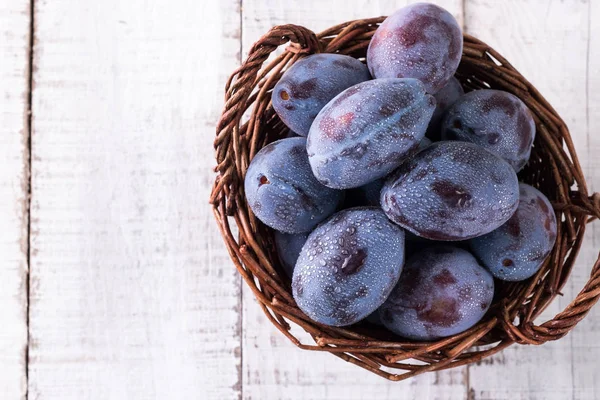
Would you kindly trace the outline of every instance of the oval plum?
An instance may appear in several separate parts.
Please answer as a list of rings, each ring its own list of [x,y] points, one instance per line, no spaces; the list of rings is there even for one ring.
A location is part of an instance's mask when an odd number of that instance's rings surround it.
[[[534,275],[539,269],[552,250],[557,236],[557,223],[555,214],[549,201],[541,192],[529,185],[521,183],[519,204],[515,213],[505,224],[488,234],[471,240],[470,245],[473,252],[494,277],[507,281],[518,281],[526,279]]]
[[[407,260],[404,270],[397,285],[383,305],[379,309],[381,320],[385,327],[395,333],[408,339],[429,341],[457,334],[470,328],[480,321],[490,307],[494,293],[494,282],[491,274],[478,264],[476,259],[466,250],[449,246],[439,246],[422,250]]]
[[[300,233],[309,231],[335,211],[343,196],[343,192],[331,189],[318,182],[311,171],[305,146],[307,140],[302,137],[284,139],[271,143],[260,150],[252,160],[246,173],[245,182],[245,193],[248,204],[258,219],[271,228],[288,233]]]
[[[367,55],[367,63],[374,78],[415,78],[421,80],[425,85],[429,93],[436,93],[449,81],[456,71],[461,58],[463,45],[463,37],[459,26],[456,20],[449,12],[438,6],[426,3],[419,3],[404,7],[388,17],[375,32],[368,48]]]
[[[373,207],[365,207],[344,210],[336,214],[318,227],[310,234],[300,254],[294,272],[292,283],[293,296],[301,310],[313,320],[323,324],[334,326],[343,326],[352,324],[365,318],[379,307],[385,300],[398,280],[404,263],[404,231],[387,219],[381,210]]]
[[[455,241],[468,239],[488,233],[497,228],[510,218],[518,206],[519,190],[516,173],[506,161],[478,146],[471,143],[446,141],[434,143],[405,162],[386,182],[381,192],[381,205],[388,218],[416,235],[432,240]]]
[[[406,156],[415,151],[423,137],[435,106],[435,98],[425,92],[424,86],[416,79],[379,79],[361,83],[346,90],[337,96],[321,110],[311,127],[307,142],[307,149],[312,170],[318,180],[328,187],[342,189],[358,187],[385,176],[398,166]]]
[[[496,90],[486,89],[471,92],[463,96],[447,110],[442,123],[442,139],[447,140],[458,140],[472,142],[483,147],[506,160],[517,172],[522,169],[529,159],[533,142],[535,137],[535,123],[531,113],[525,104],[517,97],[507,92]]]
[[[275,86],[272,93],[272,103],[274,109],[284,123],[299,135],[306,136],[315,117],[325,104],[342,91],[358,83],[371,79],[368,68],[358,60],[349,56],[337,54],[324,54],[315,54],[298,61],[285,72]]]

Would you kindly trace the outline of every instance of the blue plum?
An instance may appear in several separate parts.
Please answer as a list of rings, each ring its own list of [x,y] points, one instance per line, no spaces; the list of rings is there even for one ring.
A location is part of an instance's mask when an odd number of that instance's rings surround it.
[[[521,183],[519,205],[515,213],[504,225],[488,234],[471,240],[470,245],[474,255],[478,257],[482,263],[496,278],[507,281],[518,281],[526,279],[534,275],[539,269],[552,250],[557,236],[557,223],[555,215],[549,200],[538,190],[526,184]]]
[[[266,146],[259,151],[251,162],[245,176],[245,190],[247,202],[258,219],[271,228],[287,233],[300,233],[312,230],[315,226],[333,213],[343,198],[343,192],[328,188],[317,181],[311,171],[306,150],[306,139],[302,137],[281,139]]]
[[[337,54],[315,54],[298,61],[287,70],[275,86],[272,95],[273,108],[285,124],[299,135],[306,136],[314,119],[325,104],[342,91],[358,83],[371,79],[368,69],[363,63],[353,57]]]
[[[494,296],[494,279],[467,250],[449,246],[438,246],[425,249],[410,257],[407,261],[399,282],[383,305],[379,309],[381,320],[386,328],[403,337],[414,340],[429,341],[457,334],[470,328],[480,321],[489,308]]]
[[[516,173],[507,162],[479,146],[467,142],[445,141],[432,144],[403,163],[386,182],[381,192],[381,203],[383,210],[390,219],[416,235],[432,240],[453,241],[465,240],[488,233],[505,223],[512,215],[518,206],[519,188]]]
[[[274,231],[274,239],[277,252],[284,271],[289,278],[292,278],[295,265],[301,250],[308,237],[309,232],[294,234],[289,234],[277,231]]]
[[[434,95],[436,102],[436,108],[428,127],[426,134],[427,137],[434,141],[439,141],[441,137],[441,122],[444,115],[448,108],[464,95],[464,89],[458,80],[453,76],[444,87]]]
[[[463,96],[448,109],[442,122],[442,139],[447,140],[459,140],[471,142],[479,145],[505,159],[517,172],[522,169],[529,159],[532,146],[535,136],[535,122],[529,109],[519,98],[507,92],[496,90],[486,89],[471,92]]]
[[[360,207],[340,211],[315,229],[309,236],[301,252],[295,267],[292,283],[293,296],[301,310],[314,321],[331,326],[343,326],[352,324],[365,318],[379,307],[385,300],[398,280],[404,263],[404,231],[389,221],[380,209],[372,207]]]
[[[307,142],[307,149],[312,170],[318,180],[327,186],[339,189],[359,187],[385,176],[401,164],[404,158],[416,150],[424,136],[428,124],[435,107],[434,97],[425,92],[423,84],[415,79],[378,79],[357,84],[338,95],[321,110],[311,127]]]
[[[375,32],[368,48],[367,55],[367,63],[372,76],[378,79],[383,78],[415,78],[421,80],[425,85],[429,93],[435,93],[444,87],[456,71],[462,55],[463,43],[463,37],[459,26],[455,18],[447,11],[433,4],[419,3],[402,8],[388,17]]]

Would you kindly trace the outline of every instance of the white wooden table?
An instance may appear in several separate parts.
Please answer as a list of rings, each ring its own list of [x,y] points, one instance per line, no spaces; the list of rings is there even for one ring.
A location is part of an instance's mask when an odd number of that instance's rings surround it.
[[[274,24],[297,23],[317,31],[346,20],[388,14],[408,1],[362,0],[0,0],[0,399],[71,400],[104,399],[309,399],[600,399],[600,305],[564,339],[538,347],[515,346],[478,365],[418,377],[405,382],[390,383],[331,356],[297,350],[269,324],[229,260],[207,202],[213,179],[213,138],[227,76],[246,55],[252,43]],[[569,124],[591,189],[600,190],[600,1],[585,0],[437,0],[457,17],[467,31],[494,46],[537,86]],[[566,291],[542,317],[547,319],[566,305],[583,285],[599,249],[600,222],[592,226]]]

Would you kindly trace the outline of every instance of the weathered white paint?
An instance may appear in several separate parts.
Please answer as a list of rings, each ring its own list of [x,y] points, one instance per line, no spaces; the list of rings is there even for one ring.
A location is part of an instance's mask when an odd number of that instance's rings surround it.
[[[29,81],[30,9],[29,0],[19,0],[0,5],[0,158],[1,162],[0,175],[0,318],[2,325],[0,332],[0,396],[7,399],[24,399],[26,394],[27,303],[27,270],[28,190],[29,156],[28,143],[29,129],[28,125]]]
[[[588,128],[586,120],[586,92],[593,91],[593,86],[587,87],[586,74],[587,68],[586,55],[589,37],[588,27],[589,1],[566,2],[514,1],[499,2],[478,0],[468,2],[466,9],[468,32],[484,40],[509,59],[540,91],[558,111],[570,128],[581,161],[592,187],[598,188],[598,173],[593,173],[594,154],[599,149],[600,143]],[[599,376],[595,369],[595,361],[600,351],[592,325],[600,316],[598,308],[568,336],[557,342],[548,343],[543,346],[514,346],[480,365],[470,367],[470,382],[474,399],[561,399],[593,399],[593,383]],[[564,289],[564,297],[558,297],[540,318],[539,322],[546,321],[564,308],[574,297],[586,281],[598,251],[598,243],[593,240],[592,229],[598,231],[595,223],[587,233],[588,237],[571,278]],[[590,111],[590,118],[600,122]],[[595,64],[597,69],[600,64],[597,57]]]
[[[240,280],[227,256],[207,201],[212,183],[214,125],[221,110],[225,78],[239,64],[240,28],[238,0],[214,1],[107,0],[103,1],[54,0],[36,2],[36,35],[33,138],[33,183],[31,253],[31,326],[29,389],[31,399],[237,399],[240,395]]]
[[[448,399],[467,398],[467,370],[464,368],[419,376],[412,380],[398,383],[390,382],[326,353],[309,352],[298,349],[268,321],[248,288],[243,287],[243,315],[244,325],[242,340],[243,358],[243,399],[338,399],[343,400],[371,398],[386,399]],[[372,17],[390,14],[408,1],[372,1],[358,2],[350,6],[344,1],[314,1],[288,2],[257,0],[243,0],[243,53],[245,58],[252,44],[272,26],[288,23],[301,25],[318,32],[339,23],[354,19]],[[436,2],[452,12],[458,19],[462,20],[461,2],[456,0]],[[304,335],[304,343],[311,344],[311,338]]]

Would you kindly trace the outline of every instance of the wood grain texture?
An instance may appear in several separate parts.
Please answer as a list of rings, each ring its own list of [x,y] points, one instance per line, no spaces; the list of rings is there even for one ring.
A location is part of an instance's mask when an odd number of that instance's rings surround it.
[[[576,63],[577,66],[569,76],[576,75],[578,80],[585,80],[576,102],[574,97],[569,109],[572,114],[571,129],[576,130],[575,141],[582,166],[591,192],[600,191],[600,138],[598,134],[600,128],[600,2],[589,0],[583,4],[581,23],[578,27],[580,31],[577,48],[582,53],[568,63]],[[573,368],[571,372],[573,384],[572,397],[576,399],[600,399],[600,371],[598,371],[598,361],[600,357],[600,345],[597,340],[600,329],[600,308],[597,304],[587,317],[575,329],[570,336]],[[587,234],[579,260],[573,273],[570,289],[577,291],[587,282],[591,265],[596,261],[600,247],[600,223],[596,222],[588,226]]]
[[[2,163],[0,170],[0,318],[2,325],[0,332],[0,397],[7,400],[24,399],[26,395],[27,301],[27,258],[29,150],[28,145],[29,132],[28,119],[29,101],[30,5],[29,0],[20,0],[0,4],[0,159]]]
[[[225,80],[239,62],[240,28],[238,0],[214,1],[108,0],[97,2],[70,0],[37,1],[36,7],[36,36],[33,135],[33,192],[31,216],[31,326],[29,389],[31,399],[236,399],[240,397],[240,280],[223,246],[207,201],[212,182],[214,127],[220,111]]]
[[[420,376],[408,381],[392,383],[325,353],[309,352],[298,349],[275,329],[263,314],[250,290],[243,286],[243,334],[242,338],[243,360],[243,398],[248,400],[327,399],[349,400],[370,398],[385,399],[465,399],[467,395],[467,369],[463,368]],[[288,2],[257,0],[244,0],[242,13],[243,51],[244,58],[252,44],[274,25],[290,23],[302,25],[316,32],[348,20],[389,14],[406,4],[416,1],[373,1],[355,2],[350,5],[343,1],[324,2],[313,0],[298,2]],[[460,0],[436,1],[436,3],[446,8],[462,22],[462,8]],[[304,336],[304,343],[311,343],[310,337]]]
[[[594,171],[599,165],[594,156],[600,149],[600,142],[590,130],[591,123],[600,121],[591,108],[586,111],[586,101],[591,104],[587,96],[594,91],[593,82],[587,82],[592,75],[588,68],[600,67],[600,52],[593,55],[597,58],[586,60],[590,44],[589,21],[590,1],[522,1],[518,0],[501,2],[478,0],[467,1],[466,14],[467,31],[491,45],[502,54],[533,83],[557,110],[569,127],[581,162],[591,188],[600,189],[600,174]],[[596,367],[600,352],[594,327],[594,320],[598,321],[600,310],[596,307],[590,314],[571,334],[557,342],[548,343],[540,347],[513,346],[502,353],[470,369],[470,381],[473,399],[545,399],[598,399],[594,382],[600,377]],[[540,324],[552,317],[570,302],[588,279],[590,270],[598,255],[598,243],[594,237],[598,231],[598,223],[588,227],[586,239],[570,280],[563,290],[564,296],[558,297],[539,319]],[[595,77],[597,89],[600,82]]]

